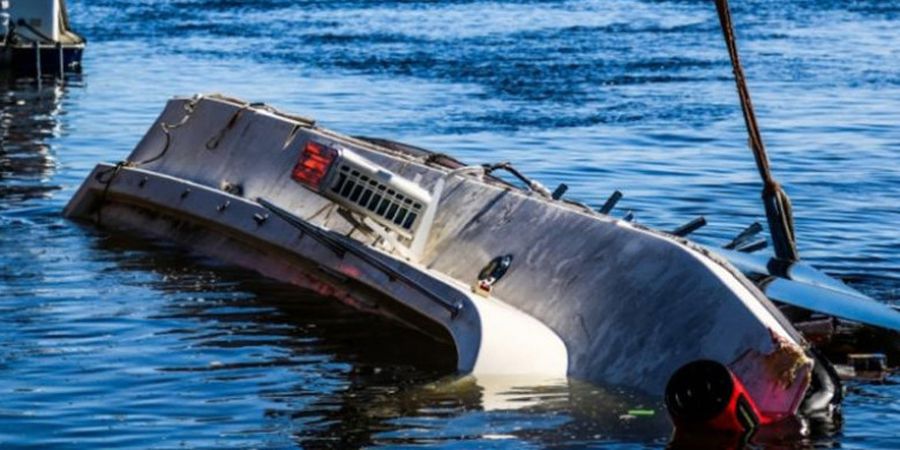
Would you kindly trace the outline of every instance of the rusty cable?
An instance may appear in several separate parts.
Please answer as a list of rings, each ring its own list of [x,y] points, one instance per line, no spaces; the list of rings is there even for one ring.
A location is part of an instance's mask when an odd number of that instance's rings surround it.
[[[749,141],[763,185],[762,196],[776,257],[782,259],[794,261],[799,259],[795,241],[794,226],[791,203],[786,193],[772,175],[768,158],[757,122],[743,70],[740,63],[734,31],[727,0],[715,0],[719,20],[730,58],[745,123],[749,137]]]

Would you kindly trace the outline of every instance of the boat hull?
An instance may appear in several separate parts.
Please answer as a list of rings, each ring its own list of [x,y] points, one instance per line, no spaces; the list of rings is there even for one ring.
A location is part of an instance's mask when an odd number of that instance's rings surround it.
[[[740,379],[761,413],[776,419],[795,415],[808,386],[814,363],[803,340],[763,294],[733,266],[688,241],[488,180],[465,177],[449,178],[424,253],[413,261],[378,244],[376,239],[339,212],[336,204],[291,180],[291,170],[308,140],[346,147],[392,172],[430,189],[449,171],[425,160],[320,129],[312,122],[227,98],[173,99],[123,166],[99,165],[66,208],[67,217],[94,220],[115,228],[142,230],[170,238],[295,284],[327,293],[360,309],[384,313],[455,345],[460,371],[479,373],[532,373],[569,376],[597,383],[633,388],[660,396],[676,369],[698,360],[713,360],[727,367]],[[494,286],[489,299],[473,294],[470,288],[482,267],[498,255],[515,255],[510,271]],[[244,242],[242,251],[223,238],[177,238],[180,222]],[[304,263],[269,266],[287,255]],[[289,216],[275,214],[265,204],[275,205]]]
[[[62,73],[80,73],[82,69],[82,58],[84,50],[84,44],[69,44],[60,46],[41,46],[38,50],[31,46],[8,46],[3,51],[3,57],[0,61],[10,70],[19,75],[36,75],[39,66],[42,75],[56,75]],[[41,62],[38,64],[38,57]]]

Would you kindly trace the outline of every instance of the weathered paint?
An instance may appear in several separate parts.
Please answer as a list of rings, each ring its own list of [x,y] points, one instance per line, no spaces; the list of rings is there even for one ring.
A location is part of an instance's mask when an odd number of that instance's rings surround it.
[[[802,355],[804,342],[765,296],[734,268],[688,241],[497,183],[466,176],[449,179],[420,261],[403,261],[399,254],[385,256],[391,263],[433,279],[444,278],[464,286],[471,285],[481,268],[497,255],[512,254],[516,257],[506,276],[493,287],[493,295],[512,309],[532,317],[565,345],[568,375],[590,381],[630,386],[659,395],[674,370],[696,359],[711,359],[729,365],[741,379],[754,378],[747,388],[755,398],[771,394],[773,388],[788,398],[800,398],[809,384],[806,378],[784,383],[783,374],[759,369],[765,362],[735,363],[748,354],[773,355],[787,347]],[[333,203],[293,182],[288,175],[307,139],[339,144],[409,179],[419,176],[421,185],[430,190],[446,170],[407,155],[361,142],[270,112],[227,100],[206,98],[196,101],[173,99],[129,158],[131,162],[154,160],[140,166],[149,173],[164,174],[174,181],[216,190],[225,183],[241,187],[242,197],[234,200],[231,207],[251,208],[260,196],[312,224],[351,237],[369,249],[376,238],[357,231],[343,215],[334,213]],[[383,293],[449,330],[458,348],[474,348],[470,331],[486,332],[472,305],[455,320],[449,319],[446,311],[400,289]],[[299,247],[273,235],[274,244],[318,263],[331,261],[328,249]],[[88,197],[103,189],[95,182],[72,200],[66,215],[91,217]],[[223,223],[226,232],[254,236],[269,225],[258,227],[247,212],[246,225]],[[503,331],[509,350],[521,345],[521,334]],[[153,200],[157,206],[177,204],[179,192],[172,191],[170,197]],[[184,121],[167,139],[159,123],[175,124]],[[791,415],[797,408],[791,403],[772,413]],[[355,272],[343,271],[349,278],[364,278]],[[372,274],[372,283],[389,283]],[[201,206],[214,213],[215,204]],[[117,178],[109,191],[121,185]],[[164,155],[155,159],[170,141]]]
[[[517,375],[521,374],[561,377],[566,375],[567,355],[565,346],[558,336],[534,318],[500,301],[479,296],[457,281],[437,274],[426,274],[422,269],[372,250],[372,254],[405,276],[448,298],[460,301],[463,309],[453,315],[402,280],[392,279],[385,272],[350,253],[339,255],[277,217],[270,216],[259,204],[223,191],[140,169],[120,168],[108,188],[101,181],[116,168],[109,165],[98,165],[66,211],[66,215],[99,218],[105,226],[139,230],[188,245],[213,255],[256,270],[268,276],[316,291],[364,311],[388,316],[439,339],[452,340],[457,352],[457,367],[461,372],[497,375]],[[522,345],[511,347],[507,344],[514,340]],[[390,299],[403,299],[402,304],[396,304]]]

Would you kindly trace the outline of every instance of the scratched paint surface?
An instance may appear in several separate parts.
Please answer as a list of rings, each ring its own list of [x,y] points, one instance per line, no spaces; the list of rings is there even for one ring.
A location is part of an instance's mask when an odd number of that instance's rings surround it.
[[[762,219],[757,183],[712,5],[708,2],[379,2],[70,0],[73,25],[90,39],[83,77],[59,88],[22,81],[0,83],[0,394],[0,446],[97,448],[397,446],[401,445],[517,447],[570,446],[664,447],[671,433],[657,402],[607,387],[570,384],[535,386],[527,380],[457,380],[421,336],[298,290],[170,246],[67,222],[58,213],[96,161],[116,161],[127,155],[171,95],[221,91],[318,118],[324,125],[347,133],[389,137],[430,147],[472,162],[508,161],[551,187],[565,181],[570,196],[599,207],[614,188],[626,193],[615,215],[633,211],[639,222],[670,229],[702,213],[712,222],[695,236],[707,244],[723,243],[750,222]],[[900,295],[900,3],[781,1],[734,1],[734,16],[750,86],[776,174],[793,197],[802,257],[879,300],[897,304]],[[897,448],[900,390],[894,385],[853,384],[846,402],[842,427],[812,423],[809,435],[789,438],[792,444],[838,445],[849,448]],[[655,416],[627,415],[628,409],[657,409]]]

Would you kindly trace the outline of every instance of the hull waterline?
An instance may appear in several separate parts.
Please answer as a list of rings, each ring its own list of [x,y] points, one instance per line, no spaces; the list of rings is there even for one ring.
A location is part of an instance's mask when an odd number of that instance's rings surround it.
[[[432,156],[399,151],[330,132],[307,119],[281,114],[267,107],[213,96],[173,99],[124,165],[99,164],[66,208],[66,217],[95,221],[114,229],[135,230],[172,240],[282,280],[329,295],[362,310],[392,317],[434,338],[454,344],[459,371],[479,375],[514,375],[567,376],[596,383],[624,386],[661,397],[677,370],[697,361],[711,361],[728,369],[763,422],[775,422],[796,416],[803,402],[816,394],[810,387],[818,364],[805,341],[756,285],[723,259],[686,240],[518,188],[484,176],[450,174],[451,169]],[[436,196],[434,217],[420,252],[404,250],[411,237],[373,230],[373,223],[292,178],[292,171],[311,143],[342,149]],[[478,290],[479,272],[492,260],[509,255],[510,267],[485,293]]]

